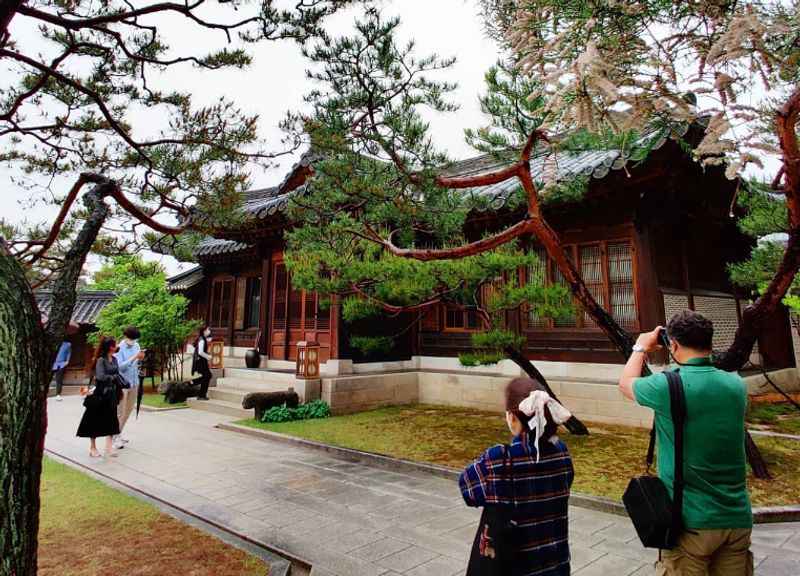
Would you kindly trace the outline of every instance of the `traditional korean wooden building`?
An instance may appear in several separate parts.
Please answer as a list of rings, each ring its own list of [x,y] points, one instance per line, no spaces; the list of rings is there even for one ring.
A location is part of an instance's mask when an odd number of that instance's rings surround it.
[[[644,162],[628,162],[617,150],[596,150],[558,155],[559,179],[581,174],[589,178],[588,192],[580,202],[547,206],[545,216],[560,235],[590,290],[622,325],[634,333],[664,323],[674,312],[688,308],[704,313],[715,322],[715,348],[725,347],[732,339],[745,303],[728,280],[726,264],[746,258],[753,243],[737,229],[735,196],[738,182],[725,179],[722,168],[700,168],[673,139],[660,140]],[[215,337],[235,349],[256,347],[270,359],[294,360],[298,341],[311,340],[320,342],[322,358],[364,360],[348,345],[348,331],[336,306],[321,308],[316,294],[294,289],[283,261],[283,231],[287,228],[286,210],[293,195],[303,193],[306,180],[313,171],[313,155],[307,154],[294,166],[279,186],[247,192],[244,209],[259,224],[204,240],[195,251],[200,266],[170,279],[170,288],[190,297],[192,315],[210,323]],[[555,321],[538,318],[522,309],[507,317],[507,324],[527,339],[526,354],[532,359],[569,362],[620,363],[624,360],[593,322],[579,310],[572,318]],[[480,326],[473,312],[439,306],[431,312],[399,341],[393,357],[453,357],[469,347],[470,333]],[[470,217],[468,233],[476,236],[516,220],[521,215],[506,207],[506,199],[517,184],[511,181],[471,191],[491,198],[494,209]],[[779,310],[762,335],[759,348],[770,351],[762,360],[772,369],[795,365],[787,310]],[[482,174],[503,164],[486,155],[457,163],[448,170],[453,175]],[[542,254],[540,267],[549,282],[560,282],[559,272],[532,242],[530,249]],[[541,176],[544,158],[536,157],[531,165],[535,177]],[[530,271],[518,271],[523,281]]]
[[[78,291],[75,304],[67,332],[67,339],[71,344],[71,355],[65,376],[65,384],[70,385],[83,384],[88,381],[87,369],[91,364],[94,353],[94,346],[88,342],[87,338],[90,333],[96,330],[96,322],[100,313],[117,295],[112,291],[85,291]],[[37,290],[35,294],[37,305],[43,316],[43,321],[50,312],[52,303],[52,292],[48,290]]]

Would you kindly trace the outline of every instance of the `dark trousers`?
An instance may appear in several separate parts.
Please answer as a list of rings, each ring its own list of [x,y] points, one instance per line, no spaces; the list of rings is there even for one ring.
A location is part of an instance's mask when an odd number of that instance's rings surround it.
[[[212,374],[207,362],[204,358],[200,358],[197,363],[196,371],[202,375],[194,381],[200,384],[200,389],[198,397],[202,398],[207,397],[207,394]]]
[[[63,367],[55,371],[56,395],[61,395],[63,387],[64,378],[66,370],[66,367]]]

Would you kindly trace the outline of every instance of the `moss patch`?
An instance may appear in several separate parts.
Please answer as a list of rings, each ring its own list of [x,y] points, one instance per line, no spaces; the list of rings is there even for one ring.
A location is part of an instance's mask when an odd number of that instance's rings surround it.
[[[426,405],[414,405],[387,408],[321,420],[270,424],[245,419],[238,424],[304,438],[324,443],[416,461],[436,464],[461,469],[490,446],[509,441],[509,435],[504,419],[497,414],[468,409]],[[621,496],[630,478],[643,472],[649,430],[606,424],[587,424],[592,432],[587,436],[574,436],[563,430],[561,436],[570,449],[576,471],[574,491],[617,499]],[[749,479],[754,505],[761,506],[797,503],[800,498],[800,442],[788,439],[756,437],[755,441],[761,448],[775,478],[771,481]]]
[[[190,574],[194,576],[211,576],[221,574],[236,576],[262,576],[268,572],[268,565],[261,560],[160,512],[154,507],[55,461],[45,458],[41,488],[42,500],[39,537],[39,575],[44,576],[94,576],[100,574],[133,574],[147,576],[170,574]]]

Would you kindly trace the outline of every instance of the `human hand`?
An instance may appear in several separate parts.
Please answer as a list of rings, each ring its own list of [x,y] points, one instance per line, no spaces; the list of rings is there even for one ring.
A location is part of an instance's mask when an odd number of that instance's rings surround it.
[[[145,358],[145,353],[144,351],[140,351],[136,356],[137,361],[138,360],[141,360]]]
[[[659,334],[663,327],[659,326],[654,329],[654,330],[640,334],[636,343],[643,348],[645,352],[649,353],[662,348],[659,341]]]

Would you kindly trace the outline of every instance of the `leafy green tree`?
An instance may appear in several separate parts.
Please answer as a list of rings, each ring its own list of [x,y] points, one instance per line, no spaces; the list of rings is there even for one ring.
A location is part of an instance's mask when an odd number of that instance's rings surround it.
[[[165,280],[164,270],[160,263],[152,261],[146,261],[139,255],[120,255],[111,257],[102,267],[93,274],[91,283],[87,288],[91,290],[110,290],[120,292],[125,290],[134,282],[155,277]]]
[[[77,286],[88,252],[115,255],[188,230],[205,234],[240,222],[241,191],[247,186],[251,170],[293,150],[294,142],[270,147],[258,137],[258,116],[242,111],[226,97],[200,107],[185,90],[164,87],[170,71],[192,67],[211,82],[216,71],[247,68],[253,60],[248,47],[261,41],[292,40],[302,43],[321,32],[324,18],[359,0],[302,0],[279,8],[273,0],[251,2],[218,2],[212,10],[201,0],[192,3],[106,1],[10,0],[0,3],[0,158],[46,186],[30,189],[29,203],[48,203],[60,208],[53,221],[24,225],[0,222],[0,396],[0,485],[5,495],[0,501],[0,575],[27,576],[36,574],[40,474],[46,419],[46,395],[52,362],[74,307]],[[44,327],[31,290],[46,282],[53,290],[53,305]],[[204,32],[203,42],[183,42],[172,34],[178,21],[187,32]],[[75,180],[69,190],[50,189],[65,178]]]
[[[117,295],[113,301],[101,311],[97,321],[97,331],[91,336],[95,344],[100,335],[110,335],[118,340],[122,338],[124,329],[130,325],[136,326],[141,332],[140,344],[142,348],[154,351],[163,379],[175,380],[183,378],[182,352],[184,343],[199,326],[199,321],[187,320],[188,301],[184,296],[170,293],[166,287],[166,278],[162,267],[156,262],[146,262],[139,256],[117,256],[94,274],[93,283],[89,288],[113,290]]]

